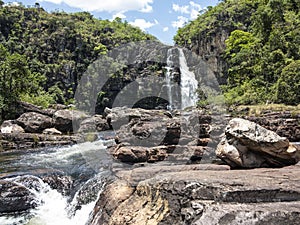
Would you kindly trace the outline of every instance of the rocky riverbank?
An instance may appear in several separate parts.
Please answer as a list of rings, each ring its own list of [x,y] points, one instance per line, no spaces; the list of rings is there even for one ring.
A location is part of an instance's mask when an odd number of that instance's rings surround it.
[[[116,140],[118,145],[110,149],[113,156],[120,161],[135,165],[130,169],[114,167],[116,180],[105,188],[96,205],[91,224],[220,224],[298,224],[300,217],[300,188],[298,180],[300,173],[299,164],[295,165],[300,159],[300,150],[298,146],[290,143],[288,138],[298,142],[297,136],[299,127],[299,118],[280,117],[281,113],[277,114],[277,121],[261,124],[266,127],[271,126],[275,127],[279,118],[281,126],[276,132],[293,128],[283,134],[287,137],[282,137],[274,132],[248,120],[240,119],[235,119],[225,116],[216,123],[212,124],[214,115],[207,115],[199,110],[192,110],[188,112],[178,112],[171,115],[163,111],[156,113],[149,111],[145,114],[140,111],[127,109],[118,116],[113,110],[108,112],[112,122],[116,122]],[[208,159],[215,159],[215,149],[217,157],[229,165],[209,164],[202,164]],[[130,121],[123,124],[118,123],[121,119],[124,114]],[[266,118],[252,118],[257,121],[266,121]],[[241,170],[241,168],[256,168],[249,170]],[[230,170],[233,168],[240,168],[239,170]],[[224,123],[229,124],[225,129]],[[283,167],[276,169],[271,167]],[[268,169],[258,167],[269,167]]]
[[[122,108],[106,109],[103,115],[88,116],[81,112],[64,109],[56,109],[46,113],[42,111],[24,112],[17,120],[4,122],[0,129],[6,131],[10,129],[11,133],[1,133],[3,150],[39,147],[56,144],[76,143],[87,140],[86,136],[103,130],[114,130],[116,144],[108,149],[115,161],[111,166],[114,179],[103,191],[94,209],[90,224],[258,224],[296,224],[300,217],[300,188],[298,180],[300,173],[300,147],[289,141],[298,142],[300,116],[284,113],[273,113],[271,117],[246,117],[233,119],[229,116],[192,108],[185,111],[177,111],[132,109]],[[8,193],[9,199],[1,198],[0,202],[6,202],[13,198],[10,209],[17,205],[19,212],[36,206],[34,201],[27,201],[34,197],[23,191],[21,187],[15,187],[8,182],[2,182],[3,193]],[[13,193],[14,188],[18,188],[19,201]],[[30,205],[22,207],[22,200]]]

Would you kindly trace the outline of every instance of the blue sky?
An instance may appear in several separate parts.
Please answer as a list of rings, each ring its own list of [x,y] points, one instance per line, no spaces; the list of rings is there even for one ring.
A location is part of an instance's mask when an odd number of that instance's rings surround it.
[[[37,2],[46,10],[50,12],[56,10],[62,10],[66,12],[89,11],[97,18],[106,19],[112,19],[117,16],[155,36],[166,44],[173,44],[173,38],[178,28],[183,26],[187,22],[197,17],[198,12],[204,9],[208,6],[215,6],[220,0],[101,0],[97,1],[91,0],[19,0],[24,6],[33,5]],[[4,0],[5,4],[6,3],[15,1],[10,1]]]

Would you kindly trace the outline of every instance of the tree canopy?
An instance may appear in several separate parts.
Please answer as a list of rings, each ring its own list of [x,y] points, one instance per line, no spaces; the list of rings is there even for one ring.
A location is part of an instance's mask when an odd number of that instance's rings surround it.
[[[225,41],[226,47],[222,55],[227,64],[226,70],[227,82],[223,89],[228,104],[254,104],[270,102],[296,105],[300,103],[299,93],[296,89],[300,84],[300,74],[298,69],[300,56],[300,2],[295,0],[224,0],[215,7],[210,8],[196,19],[180,29],[174,39],[179,45],[186,45],[187,42],[195,43],[200,33],[204,32],[217,34],[221,30],[230,31],[229,38]]]
[[[9,75],[7,71],[11,71],[11,75],[14,81],[16,95],[14,98],[20,98],[40,104],[45,105],[54,101],[59,103],[66,104],[71,102],[79,80],[82,75],[90,64],[97,59],[99,55],[106,54],[108,50],[128,42],[146,40],[154,40],[154,37],[118,18],[112,21],[97,19],[87,12],[67,13],[60,11],[49,13],[39,6],[39,4],[29,7],[10,5],[3,5],[0,0],[0,26],[1,58],[1,78],[6,80]],[[43,88],[39,91],[23,93],[24,86],[19,86],[18,78],[29,79],[38,74]],[[1,99],[9,86],[1,86]]]

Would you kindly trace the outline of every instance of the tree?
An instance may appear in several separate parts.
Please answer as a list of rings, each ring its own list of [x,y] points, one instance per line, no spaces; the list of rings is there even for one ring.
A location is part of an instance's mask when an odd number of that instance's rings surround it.
[[[280,77],[277,84],[277,98],[279,102],[292,105],[296,105],[300,103],[300,60],[297,60],[292,62],[283,69]]]
[[[0,67],[0,96],[1,120],[9,118],[14,113],[17,101],[19,100],[22,94],[38,92],[41,82],[45,80],[44,77],[37,73],[33,73],[29,70],[27,61],[25,57],[17,53],[10,54],[4,46],[0,44],[0,60],[1,58]]]

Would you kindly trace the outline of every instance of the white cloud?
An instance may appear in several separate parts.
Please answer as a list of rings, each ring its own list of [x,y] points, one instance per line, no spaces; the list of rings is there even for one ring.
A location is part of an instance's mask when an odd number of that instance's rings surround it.
[[[176,4],[173,4],[172,7],[175,12],[178,12],[182,14],[188,14],[190,17],[190,19],[196,19],[198,17],[200,9],[201,11],[202,9],[201,5],[198,4],[190,0],[189,5],[185,5],[181,6]]]
[[[148,13],[152,12],[153,10],[152,6],[151,6],[147,4],[145,7],[140,10],[141,12]]]
[[[169,29],[169,27],[164,27],[163,30],[163,32],[167,32]]]
[[[114,19],[118,17],[122,19],[125,19],[126,17],[126,15],[124,15],[124,12],[119,12],[115,14],[114,14],[112,19],[114,20]]]
[[[22,4],[18,2],[8,2],[10,3],[6,3],[2,6],[6,7],[15,6],[19,6]]]
[[[102,11],[115,12],[119,12],[123,11],[124,12],[133,10],[137,11],[146,12],[151,12],[152,8],[151,4],[153,3],[153,0],[125,0],[127,1],[121,0],[103,0],[99,1],[91,0],[39,0],[40,2],[44,1],[51,2],[57,4],[65,3],[66,4],[72,7],[80,8],[80,9],[88,11]]]
[[[158,21],[156,20],[153,21],[155,22],[150,22],[143,19],[135,19],[135,21],[133,22],[128,23],[134,26],[138,27],[144,31],[149,28],[153,27],[153,26],[158,24]]]
[[[177,19],[179,20],[175,21],[172,21],[172,26],[175,28],[180,28],[184,26],[186,22],[187,23],[188,22],[188,18],[182,16],[178,16]]]
[[[175,12],[179,12],[183,14],[189,14],[189,5],[182,6],[176,5],[178,4],[173,4],[172,7]]]

